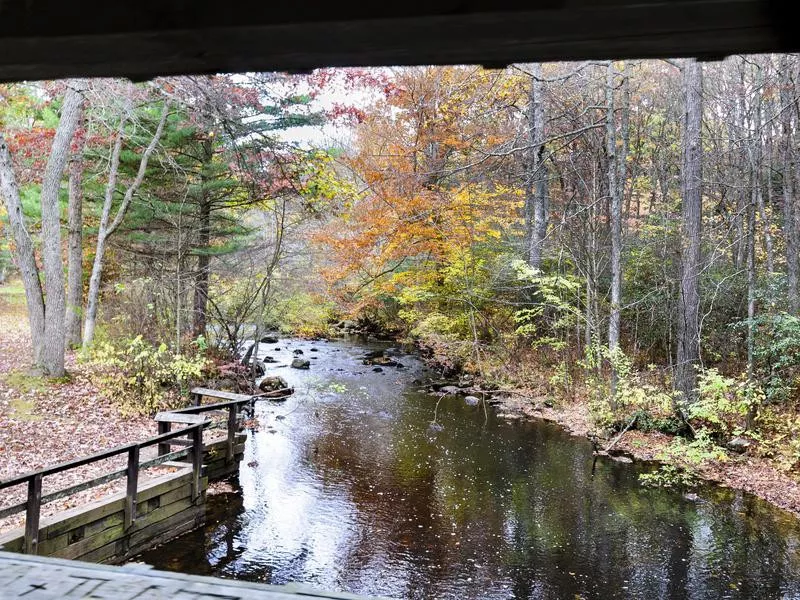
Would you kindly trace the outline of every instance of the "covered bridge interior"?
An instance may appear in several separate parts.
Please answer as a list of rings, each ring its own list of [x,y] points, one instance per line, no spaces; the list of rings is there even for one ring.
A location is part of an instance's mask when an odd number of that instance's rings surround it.
[[[641,58],[691,56],[714,60],[730,54],[797,50],[797,36],[792,32],[791,3],[775,0],[412,0],[401,3],[261,2],[193,0],[145,0],[138,2],[108,2],[104,0],[80,0],[57,3],[44,0],[0,0],[0,80],[31,80],[83,76],[124,76],[139,80],[170,74],[257,71],[306,71],[317,67],[431,64],[478,64],[497,68],[516,62],[616,58]]]

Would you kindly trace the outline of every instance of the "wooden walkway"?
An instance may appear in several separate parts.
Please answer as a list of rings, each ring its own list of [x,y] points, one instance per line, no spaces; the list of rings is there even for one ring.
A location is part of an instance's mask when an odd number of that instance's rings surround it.
[[[301,598],[323,600],[366,600],[362,597],[340,593],[327,593],[298,585],[273,586],[152,570],[146,566],[133,564],[117,567],[35,556],[0,552],[0,597],[4,600],[67,600],[78,599],[109,600],[297,600]]]

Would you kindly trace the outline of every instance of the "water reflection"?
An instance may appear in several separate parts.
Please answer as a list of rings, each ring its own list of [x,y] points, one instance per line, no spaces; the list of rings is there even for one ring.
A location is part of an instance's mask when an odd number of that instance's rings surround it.
[[[159,568],[274,583],[303,582],[329,589],[404,598],[468,599],[587,598],[800,598],[800,527],[795,520],[751,497],[717,489],[705,489],[694,502],[672,492],[643,489],[637,482],[637,467],[602,461],[591,477],[591,447],[548,424],[509,424],[451,397],[439,403],[436,427],[430,427],[436,399],[413,391],[421,366],[404,356],[405,369],[375,373],[357,360],[364,349],[342,343],[290,342],[268,352],[285,365],[296,348],[317,357],[308,372],[276,367],[298,389],[296,395],[282,405],[261,402],[257,410],[263,427],[249,438],[240,477],[241,492],[213,499],[209,526],[142,556]]]

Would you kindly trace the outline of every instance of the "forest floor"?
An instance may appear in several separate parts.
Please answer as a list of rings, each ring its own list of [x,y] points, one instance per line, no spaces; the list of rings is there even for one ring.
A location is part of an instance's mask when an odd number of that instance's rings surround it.
[[[800,518],[800,480],[777,468],[769,459],[728,452],[724,460],[707,460],[692,468],[698,478],[726,487],[749,492]],[[498,413],[514,418],[542,419],[555,422],[575,436],[588,437],[595,433],[589,408],[586,402],[577,400],[550,407],[532,400],[531,396],[515,395],[502,399],[502,404],[497,406]],[[632,429],[624,433],[614,446],[614,451],[639,461],[657,462],[674,438],[660,432],[644,432]],[[602,441],[597,445],[600,450],[607,447],[616,437]]]
[[[30,371],[31,343],[23,289],[17,284],[0,285],[0,480],[156,435],[156,424],[148,417],[121,416],[117,408],[91,381],[88,366],[77,361],[73,352],[67,356],[68,377],[58,381],[45,380]],[[126,457],[122,456],[44,478],[43,493],[49,493],[122,467]],[[124,478],[43,506],[43,516],[90,502],[124,487]],[[26,492],[25,485],[0,491],[0,509],[25,501]],[[0,532],[20,526],[23,514],[0,520]]]

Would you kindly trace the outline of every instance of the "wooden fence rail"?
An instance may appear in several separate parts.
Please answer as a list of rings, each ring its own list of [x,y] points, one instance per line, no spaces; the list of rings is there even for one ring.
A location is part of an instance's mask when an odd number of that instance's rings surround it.
[[[135,519],[135,503],[139,470],[187,455],[187,450],[160,456],[145,463],[139,463],[140,449],[155,445],[187,435],[192,441],[192,468],[194,476],[193,499],[200,495],[199,481],[202,464],[202,430],[209,422],[202,421],[185,428],[159,435],[141,442],[124,445],[89,456],[0,481],[0,490],[27,483],[28,493],[26,502],[0,511],[0,518],[26,511],[24,553],[37,554],[41,503],[52,501],[123,477],[127,477],[125,512],[125,524],[128,529]],[[125,469],[104,475],[42,497],[42,482],[45,477],[117,456],[127,454],[128,462]]]
[[[240,405],[253,402],[252,396],[234,394],[201,388],[194,388],[191,393],[196,406],[157,414],[158,435],[143,441],[120,446],[88,456],[0,481],[0,490],[27,483],[27,498],[26,502],[4,508],[0,512],[0,519],[25,511],[24,550],[26,554],[37,554],[41,505],[125,477],[127,478],[124,511],[124,528],[128,531],[136,519],[136,502],[139,474],[141,470],[191,455],[192,469],[192,501],[196,503],[201,494],[201,480],[203,456],[203,429],[212,422],[200,415],[205,412],[228,410],[227,431],[226,464],[231,464],[234,459],[234,447],[237,430],[237,421]],[[42,496],[42,482],[45,477],[111,458],[120,455],[127,455],[127,467]],[[158,456],[140,463],[141,449],[158,445]],[[227,401],[200,406],[200,400],[203,396],[226,399]],[[172,424],[182,424],[187,426],[171,431]],[[172,445],[183,446],[181,450],[171,451]]]

